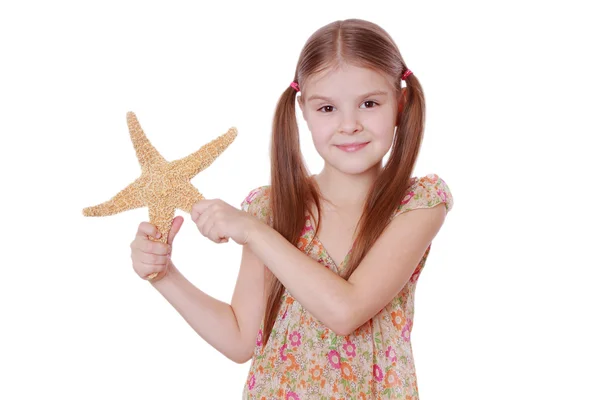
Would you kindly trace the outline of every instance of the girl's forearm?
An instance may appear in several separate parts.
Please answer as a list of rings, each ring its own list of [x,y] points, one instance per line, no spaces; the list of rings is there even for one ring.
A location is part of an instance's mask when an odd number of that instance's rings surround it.
[[[185,278],[171,261],[168,272],[164,277],[155,282],[150,281],[152,284],[179,313],[194,330],[199,335],[208,343],[228,358],[237,363],[245,362],[246,349],[242,348],[243,343],[238,322],[230,305],[210,296],[202,291]]]
[[[338,275],[295,247],[276,231],[266,224],[258,223],[253,226],[248,244],[251,249],[281,282],[295,299],[314,316],[337,334],[345,335],[349,303],[351,296],[352,285]]]

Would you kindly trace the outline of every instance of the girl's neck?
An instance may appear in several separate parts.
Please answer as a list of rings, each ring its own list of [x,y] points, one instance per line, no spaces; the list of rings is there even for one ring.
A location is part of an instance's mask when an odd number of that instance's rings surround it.
[[[318,174],[312,176],[324,197],[330,201],[332,207],[344,209],[362,209],[368,193],[380,170],[375,167],[360,174],[347,174],[331,168],[329,169],[325,168]]]

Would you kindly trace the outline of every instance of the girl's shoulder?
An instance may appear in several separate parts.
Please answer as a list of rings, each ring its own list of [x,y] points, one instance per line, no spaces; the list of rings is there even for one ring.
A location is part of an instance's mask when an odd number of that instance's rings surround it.
[[[445,204],[447,213],[453,208],[454,200],[448,184],[438,175],[433,172],[422,177],[415,177],[411,178],[411,183],[396,211],[397,214],[420,208],[431,208],[436,206],[441,203]]]
[[[400,214],[415,209],[434,207],[443,202],[448,213],[453,207],[454,203],[454,199],[449,187],[445,180],[435,173],[431,173],[421,177],[412,177],[408,188],[394,215]],[[246,196],[240,204],[241,210],[249,213],[266,223],[273,221],[270,214],[269,197],[271,189],[271,185],[264,185],[252,189]]]
[[[269,212],[269,197],[271,186],[269,185],[265,185],[252,189],[243,200],[240,205],[241,210],[249,213],[266,223],[270,215]]]

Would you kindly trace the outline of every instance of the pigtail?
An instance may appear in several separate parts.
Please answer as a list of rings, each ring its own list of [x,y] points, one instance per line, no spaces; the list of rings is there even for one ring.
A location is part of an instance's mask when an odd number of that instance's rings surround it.
[[[298,127],[296,113],[296,100],[297,90],[290,86],[281,95],[276,107],[272,128],[271,155],[271,188],[269,202],[273,217],[273,228],[291,243],[296,246],[305,223],[305,210],[310,198],[314,200],[317,195],[314,186],[309,180],[310,176],[301,153]],[[268,285],[266,288],[269,294],[267,301],[264,319],[263,347],[267,342],[269,337],[280,307],[285,288],[278,278],[266,269]]]

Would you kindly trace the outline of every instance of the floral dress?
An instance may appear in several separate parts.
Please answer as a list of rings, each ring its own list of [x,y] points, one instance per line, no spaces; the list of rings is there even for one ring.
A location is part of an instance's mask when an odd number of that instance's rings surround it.
[[[286,289],[282,297],[282,303],[270,337],[264,349],[261,344],[264,325],[262,322],[256,338],[256,344],[243,394],[243,399],[269,400],[280,399],[290,400],[323,399],[395,399],[418,400],[418,387],[410,340],[414,314],[414,298],[416,284],[430,251],[431,244],[425,252],[410,279],[393,300],[371,319],[347,336],[336,334],[307,311]],[[404,198],[391,218],[401,213],[420,208],[430,208],[444,202],[447,212],[453,207],[453,198],[447,184],[437,174],[429,174],[421,178],[413,177]],[[307,211],[306,223],[297,247],[308,255],[339,275],[349,258],[351,249],[340,266],[336,265],[317,238]],[[268,201],[271,186],[261,186],[251,191],[241,204],[242,210],[250,213],[265,223],[272,225]]]

